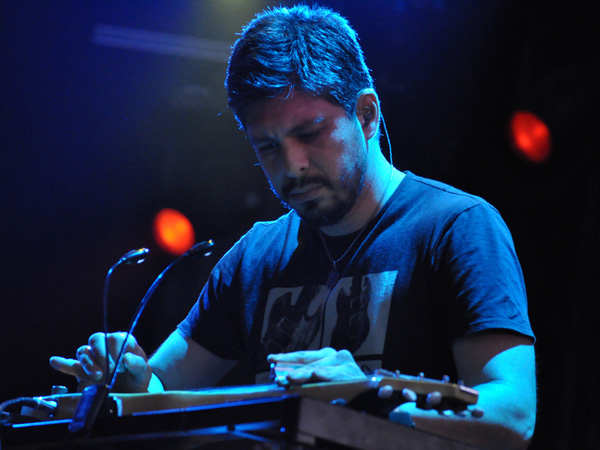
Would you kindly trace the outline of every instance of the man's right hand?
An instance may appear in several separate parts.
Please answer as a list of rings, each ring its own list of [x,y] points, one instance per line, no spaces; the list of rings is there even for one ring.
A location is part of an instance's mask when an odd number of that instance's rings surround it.
[[[105,333],[94,333],[89,338],[88,345],[84,345],[78,348],[76,354],[76,359],[54,356],[50,358],[50,365],[56,370],[76,377],[79,383],[78,390],[82,390],[86,387],[94,384],[105,383],[106,363]],[[147,392],[152,373],[146,354],[138,344],[133,336],[129,336],[121,364],[117,368],[118,373],[114,388],[114,392]],[[126,333],[122,332],[108,334],[107,339],[108,349],[109,369],[111,376],[115,369],[115,361],[124,342]]]

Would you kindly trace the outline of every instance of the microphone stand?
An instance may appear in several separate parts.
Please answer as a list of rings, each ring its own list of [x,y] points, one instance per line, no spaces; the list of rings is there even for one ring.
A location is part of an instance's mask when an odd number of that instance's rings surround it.
[[[200,254],[207,256],[210,254],[210,248],[214,247],[214,242],[210,239],[196,244],[180,257],[175,260],[166,267],[159,275],[152,284],[144,296],[135,313],[115,363],[115,368],[112,376],[111,381],[108,385],[109,392],[113,387],[118,374],[117,370],[125,352],[127,340],[135,328],[143,311],[166,273],[175,265],[179,262],[187,258],[196,256]],[[107,380],[108,378],[108,370],[107,372]]]
[[[90,432],[97,419],[106,409],[108,395],[116,380],[119,366],[125,352],[127,340],[132,333],[140,317],[148,302],[166,273],[181,260],[201,254],[206,256],[210,254],[210,248],[215,245],[211,239],[196,244],[180,257],[175,260],[165,268],[155,280],[142,299],[133,318],[115,363],[112,378],[109,374],[109,361],[107,339],[108,332],[107,319],[107,294],[110,277],[115,268],[122,263],[130,264],[143,262],[149,250],[145,249],[132,250],[117,261],[108,271],[104,288],[103,303],[105,346],[107,366],[104,384],[97,384],[86,387],[83,391],[68,429],[71,433],[84,432]]]

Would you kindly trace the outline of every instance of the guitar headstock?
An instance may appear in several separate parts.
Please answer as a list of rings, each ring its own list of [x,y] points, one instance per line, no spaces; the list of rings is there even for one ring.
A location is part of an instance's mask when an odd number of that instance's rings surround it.
[[[378,368],[367,380],[353,380],[333,382],[322,382],[305,384],[300,386],[286,386],[291,393],[313,396],[324,400],[347,405],[351,407],[385,417],[395,408],[401,404],[413,401],[419,408],[458,413],[466,410],[467,406],[476,404],[478,399],[478,391],[465,386],[461,382],[451,383],[449,377],[444,377],[440,380],[426,378],[422,373],[416,376],[403,375],[399,371],[393,372]],[[303,365],[296,363],[278,363],[271,365],[271,380],[274,380]]]
[[[434,409],[438,411],[451,411],[457,414],[465,410],[467,406],[476,404],[479,392],[460,383],[451,383],[449,377],[444,377],[440,380],[426,378],[423,373],[416,376],[403,375],[399,372],[391,372],[379,368],[368,380],[369,390],[363,392],[346,404],[351,407],[387,417],[390,412],[399,405],[411,401],[415,401],[418,408],[426,409]]]

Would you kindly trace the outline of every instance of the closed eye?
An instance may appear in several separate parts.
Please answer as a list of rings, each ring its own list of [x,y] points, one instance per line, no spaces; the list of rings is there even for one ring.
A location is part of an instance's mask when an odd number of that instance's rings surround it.
[[[299,133],[297,136],[298,139],[303,142],[308,142],[306,143],[313,141],[318,138],[320,133],[321,133],[321,129],[317,129],[317,130],[306,132]]]
[[[269,155],[275,153],[278,149],[278,145],[274,142],[267,142],[256,145],[255,146],[255,151],[257,154],[264,155]]]

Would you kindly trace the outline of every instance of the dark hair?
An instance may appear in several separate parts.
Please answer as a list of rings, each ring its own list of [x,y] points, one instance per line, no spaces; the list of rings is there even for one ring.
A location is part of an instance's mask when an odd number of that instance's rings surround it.
[[[356,33],[345,18],[330,9],[322,7],[300,5],[289,8],[284,7],[263,11],[244,28],[241,36],[234,45],[227,72],[226,84],[230,107],[242,127],[245,114],[252,107],[258,103],[293,89],[318,97],[322,97],[344,109],[350,115],[354,114],[355,103],[359,92],[363,89],[373,87],[373,81],[363,55]]]

